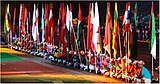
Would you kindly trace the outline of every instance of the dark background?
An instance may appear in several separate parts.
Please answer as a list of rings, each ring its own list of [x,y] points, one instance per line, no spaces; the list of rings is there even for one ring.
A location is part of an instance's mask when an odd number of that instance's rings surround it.
[[[39,12],[39,19],[41,19],[41,14],[42,6],[42,2],[43,4],[45,3],[49,3],[47,4],[53,3],[53,12],[55,24],[56,25],[57,23],[59,11],[59,3],[62,2],[62,1],[1,1],[1,24],[3,27],[4,23],[5,10],[6,4],[10,3],[8,4],[10,4],[11,22],[11,26],[13,23],[14,7],[16,7],[16,25],[18,25],[19,18],[20,4],[22,3],[26,3],[27,6],[29,11],[31,12],[31,19],[33,15],[33,9],[34,3],[36,3],[38,4]],[[82,4],[81,5],[82,12],[83,16],[84,17],[88,16],[89,7],[89,3],[94,2],[96,1],[63,1],[66,4],[64,5],[70,4],[71,2],[72,6],[72,12],[73,18],[77,18],[78,16],[78,3]],[[104,24],[105,22],[106,12],[107,2],[110,2],[111,4],[111,8],[112,18],[114,15],[113,16],[114,9],[114,5],[115,1],[98,1],[99,12],[100,18],[100,24]],[[151,1],[141,1],[137,2],[138,4],[138,16],[142,15],[143,16],[150,15],[151,11],[151,7],[152,3]],[[126,1],[117,1],[118,7],[118,13],[119,17],[120,15],[124,15],[126,3]],[[154,1],[154,11],[156,17],[158,13],[159,7],[159,3],[158,1]],[[131,16],[133,16],[133,11],[135,3],[136,2],[132,1],[130,2],[131,6]]]

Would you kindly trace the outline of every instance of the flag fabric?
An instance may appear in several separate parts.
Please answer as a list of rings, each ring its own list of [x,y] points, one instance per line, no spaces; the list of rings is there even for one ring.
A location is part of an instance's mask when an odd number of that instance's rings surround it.
[[[78,15],[78,19],[77,32],[77,41],[78,47],[79,49],[81,45],[80,44],[81,40],[80,42],[80,38],[82,35],[82,27],[80,26],[80,22],[81,23],[83,19],[82,16],[82,12],[80,4],[79,5],[79,10]]]
[[[44,7],[42,2],[42,15],[41,22],[42,34],[42,42],[43,44],[45,40],[44,35],[44,25],[45,27],[44,22]]]
[[[87,37],[87,49],[90,50],[91,48],[91,42],[93,29],[93,24],[91,24],[91,20],[93,23],[92,19],[93,15],[93,8],[92,4],[94,3],[90,3],[89,5],[89,9],[88,20],[88,24]]]
[[[70,43],[73,47],[74,49],[75,47],[75,39],[76,41],[74,34],[75,36],[74,31],[72,19],[72,4],[70,3],[69,16],[69,21],[70,33]]]
[[[20,34],[22,26],[22,4],[20,4],[20,8],[19,19],[19,36],[20,38]]]
[[[9,8],[9,4],[7,4],[6,7],[6,11],[4,24],[4,32],[6,36],[7,32],[7,30],[8,32],[10,28],[9,19],[10,13]]]
[[[137,48],[137,36],[136,32],[137,28],[136,24],[137,18],[137,13],[138,7],[137,6],[137,2],[135,3],[134,14],[134,23],[133,24],[134,26],[132,30],[132,42],[131,53],[131,57],[135,59],[137,59],[138,55]]]
[[[38,24],[38,7],[37,9],[35,3],[34,5],[33,18],[32,32],[32,36],[34,41],[39,41],[39,37]]]
[[[130,51],[131,53],[130,49],[131,50],[130,46],[132,43],[132,31],[130,21],[130,2],[126,3],[126,8],[124,16],[123,24],[124,28],[124,31],[127,33],[125,38],[128,38],[124,40],[126,41],[123,43],[127,44],[127,47],[125,46],[127,49],[126,50],[126,54],[129,58],[130,56]]]
[[[99,53],[99,45],[98,41],[99,37],[98,37],[100,25],[99,27],[99,13],[98,8],[98,4],[96,1],[95,6],[95,14],[94,21],[93,30],[92,43],[93,41],[92,45],[93,43],[92,51],[95,52]]]
[[[59,38],[59,43],[62,44],[62,33],[63,35],[62,31],[61,26],[62,28],[62,12],[64,11],[62,11],[64,8],[64,3],[60,3],[59,13],[58,24],[58,32],[59,36],[58,34]]]
[[[66,33],[65,25],[66,26],[65,24],[66,22],[66,12],[64,8],[64,3],[60,3],[59,17],[59,41],[61,45],[62,45],[64,49],[67,47]]]
[[[14,9],[14,15],[13,26],[13,30],[11,31],[16,32],[16,6]],[[16,33],[15,32],[15,34],[16,34]]]
[[[45,37],[45,42],[49,43],[48,36],[49,30],[48,23],[49,25],[48,14],[48,5],[49,4],[45,3],[45,18],[44,16],[45,22],[45,35],[44,33]]]
[[[118,19],[118,14],[117,5],[117,1],[115,4],[114,18],[114,26],[112,34],[113,37],[112,42],[112,49],[114,50],[113,55],[114,58],[116,58],[118,48],[117,50],[117,44],[118,40],[117,39],[119,30]]]
[[[51,2],[50,6],[50,10],[49,19],[50,33],[50,42],[52,45],[54,33],[54,21],[52,9],[53,9],[53,4]]]
[[[71,49],[70,40],[70,29],[71,31],[70,26],[70,14],[68,5],[67,5],[66,18],[66,39],[68,43],[68,45],[69,51]]]
[[[126,7],[124,17],[123,23],[124,27],[124,30],[128,32],[130,27],[130,16],[129,18],[130,14],[130,2],[128,2],[127,4],[126,2]]]
[[[149,21],[148,32],[150,33],[151,32],[152,20],[152,16],[154,9],[152,5],[151,9],[150,20]],[[153,3],[152,2],[152,4],[153,4]]]
[[[154,8],[154,3],[152,1],[152,24],[151,35],[151,39],[150,41],[151,51],[150,50],[151,55],[155,58],[153,59],[156,59],[156,34],[155,21],[154,10],[153,6]]]
[[[111,43],[110,44],[111,40],[111,31],[110,31],[112,28],[112,18],[110,8],[110,3],[107,3],[107,7],[106,18],[106,22],[105,31],[104,42],[103,40],[104,44],[104,49],[107,50],[108,54],[111,55],[111,45],[110,47]]]
[[[21,33],[22,37],[25,37],[25,6],[26,5],[22,4],[22,9],[21,22],[22,23],[21,26],[22,26]]]

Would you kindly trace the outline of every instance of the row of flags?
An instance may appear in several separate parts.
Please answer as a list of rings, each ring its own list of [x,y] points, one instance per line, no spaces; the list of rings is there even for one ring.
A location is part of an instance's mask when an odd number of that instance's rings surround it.
[[[42,15],[40,16],[39,17],[38,4],[34,4],[33,17],[32,27],[30,29],[29,23],[31,26],[30,21],[30,13],[27,9],[26,4],[20,4],[19,24],[19,28],[21,31],[22,38],[23,37],[27,36],[25,35],[31,32],[28,31],[32,29],[31,35],[32,33],[33,40],[36,41],[40,42],[39,29],[38,25],[39,23],[39,19],[37,18],[41,17],[42,41],[42,42],[46,42],[52,44],[54,44],[54,32],[55,32],[53,8],[53,4],[42,3]],[[73,28],[72,17],[72,4],[68,5],[65,6],[64,3],[60,3],[59,13],[58,22],[58,33],[59,43],[61,47],[66,48],[68,47],[70,50],[73,45],[77,47],[77,49],[81,47],[81,41],[80,39],[83,35],[81,23],[83,20],[81,5],[79,3],[78,6],[78,18],[77,33],[76,35]],[[120,38],[119,27],[118,14],[117,3],[115,3],[114,18],[114,22],[112,25],[112,18],[110,4],[108,1],[107,5],[106,16],[105,33],[103,42],[104,44],[103,48],[107,51],[109,55],[111,55],[115,58],[117,57],[117,52],[122,50],[121,49],[121,43]],[[98,4],[97,2],[95,3],[90,3],[89,6],[88,20],[87,39],[87,44],[86,49],[91,50],[95,53],[99,53],[102,52],[102,47],[100,31],[100,26],[99,15]],[[129,2],[127,3],[126,4],[126,8],[123,20],[123,26],[126,33],[126,38],[125,42],[126,50],[126,54],[129,58],[131,54],[132,55],[136,58],[137,54],[137,50],[136,29],[137,7],[137,3],[135,4],[134,13],[134,26],[135,27],[131,28],[130,17],[130,2]],[[156,42],[155,25],[155,21],[153,9],[153,1],[152,3],[151,20],[152,24],[151,33],[151,45],[150,43],[151,48],[151,52],[152,56],[156,57]],[[4,25],[4,32],[5,34],[8,32],[6,31],[10,29],[9,19],[10,15],[9,8],[9,4],[7,4]],[[14,15],[13,28],[12,32],[14,32],[16,21],[16,8],[14,8]],[[112,55],[111,50],[112,48],[113,50],[113,55]],[[49,8],[49,13],[48,11]]]

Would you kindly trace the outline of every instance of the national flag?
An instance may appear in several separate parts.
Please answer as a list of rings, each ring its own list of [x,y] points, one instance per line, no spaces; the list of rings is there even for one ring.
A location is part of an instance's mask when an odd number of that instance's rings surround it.
[[[150,14],[149,26],[148,26],[148,31],[150,33],[150,30],[151,30],[151,25],[152,25],[152,15],[154,11],[154,9],[152,4],[152,7],[151,7],[151,14]],[[152,3],[153,4],[153,3]]]
[[[98,54],[99,52],[99,42],[98,44],[99,37],[98,37],[100,25],[99,27],[99,13],[98,8],[98,4],[96,1],[95,6],[95,14],[94,21],[93,30],[93,34],[92,38],[93,46],[92,51],[95,52],[95,50]]]
[[[39,41],[39,37],[38,24],[38,14],[39,16],[38,11],[38,7],[36,7],[35,3],[34,5],[33,18],[32,32],[32,36],[34,41]]]
[[[69,8],[67,4],[66,18],[66,37],[68,44],[68,48],[71,49],[70,44],[69,40],[70,42],[70,33],[69,20],[69,15],[70,17],[69,12]]]
[[[138,10],[137,6],[137,2],[135,3],[134,14],[134,23],[133,24],[134,26],[132,30],[132,42],[131,53],[131,57],[135,59],[137,59],[138,55],[137,48],[137,36],[136,32],[137,28],[136,24],[137,18],[137,10]]]
[[[117,2],[115,2],[115,6],[114,17],[114,26],[112,34],[113,38],[112,39],[112,49],[114,50],[113,55],[114,58],[116,58],[118,48],[117,44],[118,40],[117,39],[119,30],[118,19],[118,15]]]
[[[60,3],[59,11],[58,24],[57,23],[58,27],[58,31],[59,43],[62,44],[62,33],[61,35],[62,29],[61,30],[62,24],[62,10],[64,7],[64,3]]]
[[[78,15],[78,19],[77,32],[77,41],[78,47],[79,49],[81,45],[80,44],[81,40],[80,42],[80,38],[82,35],[82,27],[80,26],[80,22],[81,23],[83,19],[82,16],[82,12],[80,4],[79,5],[79,10]]]
[[[106,22],[105,31],[104,42],[103,40],[104,44],[104,49],[108,51],[106,52],[110,53],[108,54],[111,55],[111,46],[110,48],[111,42],[110,44],[111,40],[111,36],[112,22],[112,18],[110,8],[110,3],[107,3],[106,17]]]
[[[59,17],[59,39],[61,46],[62,44],[64,49],[65,48],[67,47],[66,34],[65,28],[66,18],[66,12],[64,8],[64,3],[60,3]]]
[[[41,22],[42,34],[42,42],[43,44],[45,40],[44,35],[44,25],[45,27],[44,22],[44,6],[42,2],[42,15]]]
[[[48,39],[48,34],[49,30],[48,23],[49,25],[48,14],[48,5],[49,4],[45,3],[45,18],[44,16],[45,22],[45,35],[44,33],[45,37],[45,42],[49,42]]]
[[[54,21],[52,9],[53,9],[53,4],[51,2],[50,6],[50,10],[49,19],[50,33],[50,42],[52,45],[54,33]]]
[[[20,4],[20,8],[19,19],[19,36],[20,38],[20,34],[22,27],[22,7],[23,9],[22,4]]]
[[[93,4],[94,3],[90,3],[89,8],[88,21],[88,28],[87,41],[87,49],[90,50],[91,48],[92,39],[93,31],[94,17]]]
[[[154,10],[153,6],[154,8],[154,3],[152,1],[152,23],[151,36],[150,42],[151,50],[150,52],[151,54],[154,58],[155,60],[156,58],[156,34],[155,21]]]
[[[127,46],[126,54],[129,58],[130,56],[130,48],[131,50],[130,46],[132,43],[132,31],[130,21],[130,2],[129,2],[127,3],[126,4],[126,8],[124,16],[123,24],[124,28],[124,30],[127,34],[126,33],[127,37],[126,35],[127,41],[126,39],[124,43],[128,45]]]
[[[25,5],[24,4],[22,6],[22,10],[21,21],[22,25],[21,23],[22,30],[21,28],[21,34],[24,38],[25,36]]]
[[[9,17],[10,17],[9,4],[7,4],[6,7],[6,11],[4,23],[4,30],[5,36],[7,34],[7,30],[8,32],[10,28]]]
[[[17,32],[16,29],[16,7],[14,7],[14,13],[13,26],[13,30],[11,31],[16,32]],[[16,33],[15,32],[15,34],[16,34]]]

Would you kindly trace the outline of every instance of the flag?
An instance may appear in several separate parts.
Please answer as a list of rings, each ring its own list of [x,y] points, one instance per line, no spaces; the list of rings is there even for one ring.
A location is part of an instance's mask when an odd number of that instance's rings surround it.
[[[153,6],[154,8],[154,3],[152,1],[152,23],[151,36],[150,42],[151,50],[150,52],[154,58],[155,60],[156,58],[156,35],[155,22],[154,10]]]
[[[118,40],[117,39],[119,30],[118,21],[118,14],[117,5],[117,1],[115,4],[114,18],[114,26],[112,34],[113,37],[112,42],[112,49],[114,50],[113,55],[114,58],[116,58],[117,52],[117,46],[118,48],[117,44]]]
[[[137,14],[137,10],[138,10],[137,6],[137,2],[135,3],[134,14],[134,23],[133,24],[134,26],[132,30],[132,42],[131,53],[131,57],[135,59],[137,59],[138,55],[137,48],[137,36],[136,32],[137,28],[136,26]]]
[[[20,4],[20,8],[19,17],[19,36],[20,38],[20,34],[22,26],[22,4]]]
[[[90,50],[91,48],[92,39],[93,31],[94,17],[93,4],[94,3],[90,3],[89,8],[88,21],[88,28],[87,41],[87,49]]]
[[[35,3],[34,5],[33,18],[32,32],[32,36],[34,41],[39,41],[39,37],[38,24],[38,6],[37,9]]]
[[[13,30],[11,31],[16,32],[17,32],[16,29],[16,6],[14,9],[14,15],[13,26]],[[15,32],[15,34],[16,34],[16,33]]]
[[[129,58],[130,56],[130,51],[131,53],[130,48],[131,50],[130,46],[132,43],[132,31],[130,21],[130,2],[126,3],[126,8],[124,16],[123,24],[124,28],[124,30],[127,34],[126,33],[127,37],[126,35],[127,41],[126,39],[124,43],[127,44],[127,48],[126,46],[127,50],[126,48],[126,54]]]
[[[9,4],[7,4],[6,7],[6,11],[4,23],[4,32],[6,36],[7,32],[7,30],[8,32],[10,28],[9,19],[10,13],[9,8]]]
[[[49,19],[50,33],[50,43],[52,44],[54,33],[54,20],[52,11],[53,7],[53,4],[51,2],[50,6],[50,10]]]
[[[49,42],[48,37],[49,30],[48,23],[49,25],[48,14],[48,5],[49,4],[45,3],[45,18],[44,16],[45,22],[45,35],[44,33],[45,37],[45,42]]]
[[[98,5],[96,1],[95,6],[95,14],[94,21],[93,30],[92,43],[93,41],[92,46],[93,44],[92,50],[93,52],[97,51],[95,52],[99,53],[99,48],[98,50],[99,45],[98,40],[99,37],[98,37],[100,25],[99,27],[99,16]]]
[[[42,44],[45,40],[44,35],[44,7],[42,2],[42,15],[41,22],[42,34]]]
[[[62,33],[63,35],[62,30],[62,28],[61,30],[62,26],[62,12],[64,11],[62,11],[64,8],[64,3],[60,3],[59,13],[58,22],[58,33],[59,39],[59,43],[62,44]]]
[[[152,7],[151,8],[150,20],[149,21],[148,31],[150,33],[150,30],[151,30],[151,25],[152,25],[152,14],[153,14],[154,9],[152,4]],[[152,3],[153,4],[153,3]]]
[[[110,31],[112,28],[112,18],[110,8],[110,3],[107,3],[107,7],[106,18],[106,22],[105,31],[104,42],[103,40],[104,44],[104,49],[108,51],[106,52],[110,53],[108,54],[111,55],[111,49],[110,51],[111,46],[110,48],[111,42],[110,44],[111,38],[111,31]]]
[[[22,10],[21,21],[22,25],[21,23],[22,30],[21,28],[21,34],[24,38],[25,36],[25,5],[24,4],[22,6]]]
[[[80,24],[82,21],[83,20],[82,16],[82,12],[80,4],[79,5],[79,10],[78,15],[78,19],[77,32],[77,39],[78,47],[79,49],[81,45],[80,44],[81,40],[80,42],[80,38],[82,35],[82,26],[81,28]]]
[[[128,32],[130,28],[130,2],[128,2],[127,4],[126,2],[126,7],[124,17],[123,23],[124,27],[124,30]]]
[[[70,42],[70,17],[69,8],[67,4],[66,18],[66,39],[67,39],[69,51],[71,49]]]
[[[61,45],[63,45],[64,50],[67,46],[66,35],[65,27],[66,19],[66,12],[64,8],[64,3],[60,3],[59,16],[59,41]]]

